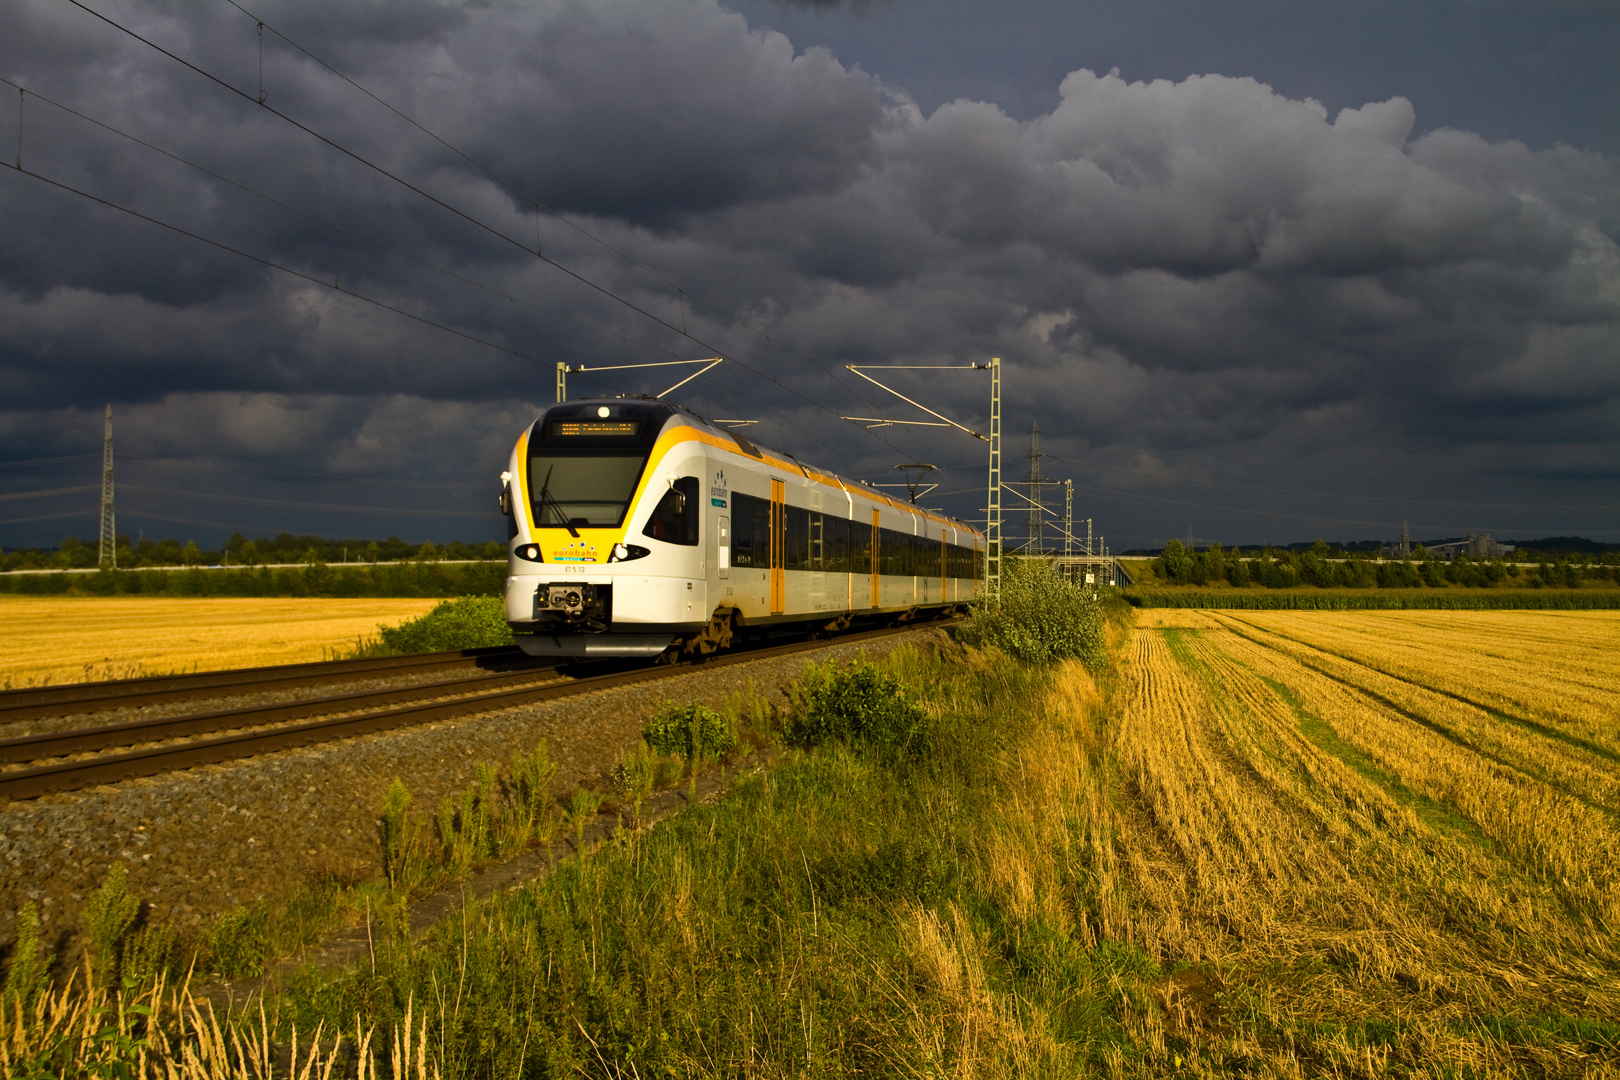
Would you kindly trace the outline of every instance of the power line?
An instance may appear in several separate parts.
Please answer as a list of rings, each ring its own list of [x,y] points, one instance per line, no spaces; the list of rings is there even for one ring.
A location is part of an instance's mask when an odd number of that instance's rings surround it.
[[[452,279],[537,311],[556,317],[609,337],[626,340],[628,336],[619,331],[604,328],[513,295],[495,287],[465,276],[431,261],[397,249],[295,206],[217,172],[53,99],[34,92],[32,96],[66,113],[221,182],[337,233],[360,241],[386,253],[434,271]],[[0,76],[0,83],[22,90],[19,84]],[[648,343],[641,343],[648,348],[658,348]]]
[[[436,197],[385,168],[232,85],[223,79],[192,63],[118,22],[88,7],[79,0],[67,1],[122,33],[142,43],[232,94],[254,104],[343,155],[389,179],[424,199],[481,230],[531,255],[584,285],[619,303],[657,324],[729,360],[737,366],[767,380],[785,391],[836,417],[836,411],[802,392],[755,368],[716,346],[659,316],[630,300],[595,282],[538,250],[531,252],[525,245],[496,228]],[[809,359],[832,378],[818,358],[812,354],[800,352]],[[880,436],[873,436],[897,453],[899,449]],[[504,350],[525,359],[535,360],[514,349]],[[816,441],[822,442],[794,423],[799,430]],[[767,340],[772,340],[754,327],[747,326]],[[429,321],[402,311],[401,313],[424,322]],[[481,341],[468,335],[452,330],[462,336]],[[253,256],[246,256],[262,262],[269,262]],[[864,396],[857,394],[865,402]]]
[[[468,511],[368,506],[351,504],[337,504],[288,500],[267,499],[259,497],[171,489],[139,485],[123,484],[122,490],[200,500],[267,506],[282,508],[367,514],[439,517],[492,518],[498,513],[493,507],[487,511]]]
[[[99,489],[99,485],[81,485],[77,486],[16,493],[0,494],[0,501],[9,501],[69,494],[76,494]]]
[[[0,469],[32,467],[42,467],[68,463],[75,463],[93,459],[98,455],[86,453],[73,455],[6,462],[0,462]]]
[[[268,29],[287,44],[505,188],[544,212],[675,291],[683,306],[683,324],[679,331],[685,337],[684,303],[690,300],[727,322],[752,332],[769,344],[772,340],[768,334],[740,316],[723,311],[718,306],[687,290],[681,285],[573,220],[447,140],[256,15],[234,0],[225,1],[254,21],[260,29]],[[832,382],[848,391],[853,389],[839,379],[834,371],[813,354],[800,351],[801,355],[817,365]],[[544,259],[537,234],[536,255]],[[264,104],[262,84],[258,104]],[[864,401],[871,402],[858,392],[854,391]]]
[[[1222,488],[1259,494],[1277,494],[1331,500],[1337,502],[1351,501],[1373,504],[1385,504],[1514,510],[1575,510],[1608,511],[1620,510],[1620,506],[1610,505],[1560,504],[1524,504],[1467,502],[1414,498],[1363,496],[1279,488],[1135,469],[1097,462],[1085,463],[1053,454],[1048,456],[1083,469],[1101,469],[1159,481],[1171,480],[1207,487]]]
[[[413,313],[388,303],[342,287],[337,284],[202,235],[103,198],[25,168],[13,167],[13,171],[131,216],[327,289],[354,298],[464,339],[536,364],[544,362],[513,347],[505,346]]]

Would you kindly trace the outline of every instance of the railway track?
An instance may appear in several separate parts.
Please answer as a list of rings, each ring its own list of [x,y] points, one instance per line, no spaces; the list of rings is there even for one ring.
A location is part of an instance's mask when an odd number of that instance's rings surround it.
[[[370,677],[422,674],[443,671],[494,668],[527,660],[516,646],[343,661],[332,661],[218,671],[192,674],[0,691],[0,724],[13,721],[269,691]]]
[[[692,670],[699,663],[683,662],[596,674],[570,675],[555,667],[530,666],[504,674],[472,674],[406,687],[325,696],[275,704],[161,717],[0,739],[0,799],[27,799],[325,742],[662,678]],[[139,681],[140,690],[125,684],[126,693],[85,693],[91,687],[61,687],[54,703],[40,690],[9,692],[36,697],[12,704],[0,696],[0,720],[214,697],[376,675],[483,669],[517,663],[520,653],[514,649],[392,658],[394,665],[362,661],[247,670]],[[824,647],[827,638],[750,649],[699,662],[707,669]],[[839,635],[837,642],[852,642],[907,632],[927,623]]]

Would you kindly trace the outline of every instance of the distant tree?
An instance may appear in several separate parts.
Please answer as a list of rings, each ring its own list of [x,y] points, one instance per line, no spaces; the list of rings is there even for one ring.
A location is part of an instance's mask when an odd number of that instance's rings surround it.
[[[1156,575],[1174,584],[1185,584],[1192,578],[1193,564],[1183,544],[1178,539],[1169,539],[1162,554],[1151,565]]]
[[[181,560],[185,565],[190,566],[195,565],[201,561],[202,557],[201,551],[198,547],[193,539],[188,539],[186,544],[181,553]]]

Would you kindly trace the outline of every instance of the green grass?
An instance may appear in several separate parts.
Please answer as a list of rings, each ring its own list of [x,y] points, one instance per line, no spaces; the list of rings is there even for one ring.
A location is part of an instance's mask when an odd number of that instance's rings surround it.
[[[952,1071],[969,1052],[953,1015],[970,1006],[984,1023],[1028,1024],[1045,1032],[1044,1048],[977,1045],[970,1053],[1066,1070],[1130,1044],[1119,1019],[1121,985],[1142,999],[1160,970],[1140,951],[1118,943],[1087,950],[1070,933],[1011,915],[992,901],[978,869],[977,846],[1014,781],[1009,756],[1028,729],[1015,720],[1039,711],[1045,679],[1042,672],[1012,664],[966,671],[951,658],[901,650],[885,663],[883,671],[936,715],[925,754],[896,755],[869,740],[836,741],[812,751],[787,749],[775,770],[746,779],[720,804],[696,806],[632,842],[609,847],[511,895],[473,906],[416,947],[391,938],[377,962],[334,979],[310,978],[289,996],[301,1028],[362,1013],[397,1020],[407,1001],[435,1003],[449,1075],[705,1075],[741,1071],[829,1076]],[[983,971],[982,997],[943,985],[913,930],[919,921],[944,929],[964,981]]]
[[[1140,608],[1189,608],[1259,610],[1391,610],[1414,609],[1453,610],[1620,610],[1620,590],[1606,589],[1472,589],[1458,588],[1424,589],[1329,589],[1306,588],[1287,590],[1253,589],[1170,589],[1149,587],[1125,590],[1126,601]]]

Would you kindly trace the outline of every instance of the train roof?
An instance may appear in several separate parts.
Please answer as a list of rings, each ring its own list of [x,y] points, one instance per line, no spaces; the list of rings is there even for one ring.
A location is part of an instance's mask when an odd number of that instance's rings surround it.
[[[601,406],[629,408],[640,418],[661,420],[660,430],[667,429],[669,420],[674,419],[679,425],[693,428],[734,444],[740,453],[783,469],[799,471],[809,479],[857,491],[865,498],[977,535],[983,535],[980,531],[960,519],[937,513],[894,498],[866,482],[849,478],[802,462],[792,454],[759,445],[736,429],[719,425],[686,407],[661,399],[637,395],[573,399],[548,407],[539,419],[543,420],[561,411],[566,415],[585,415],[587,411]]]

